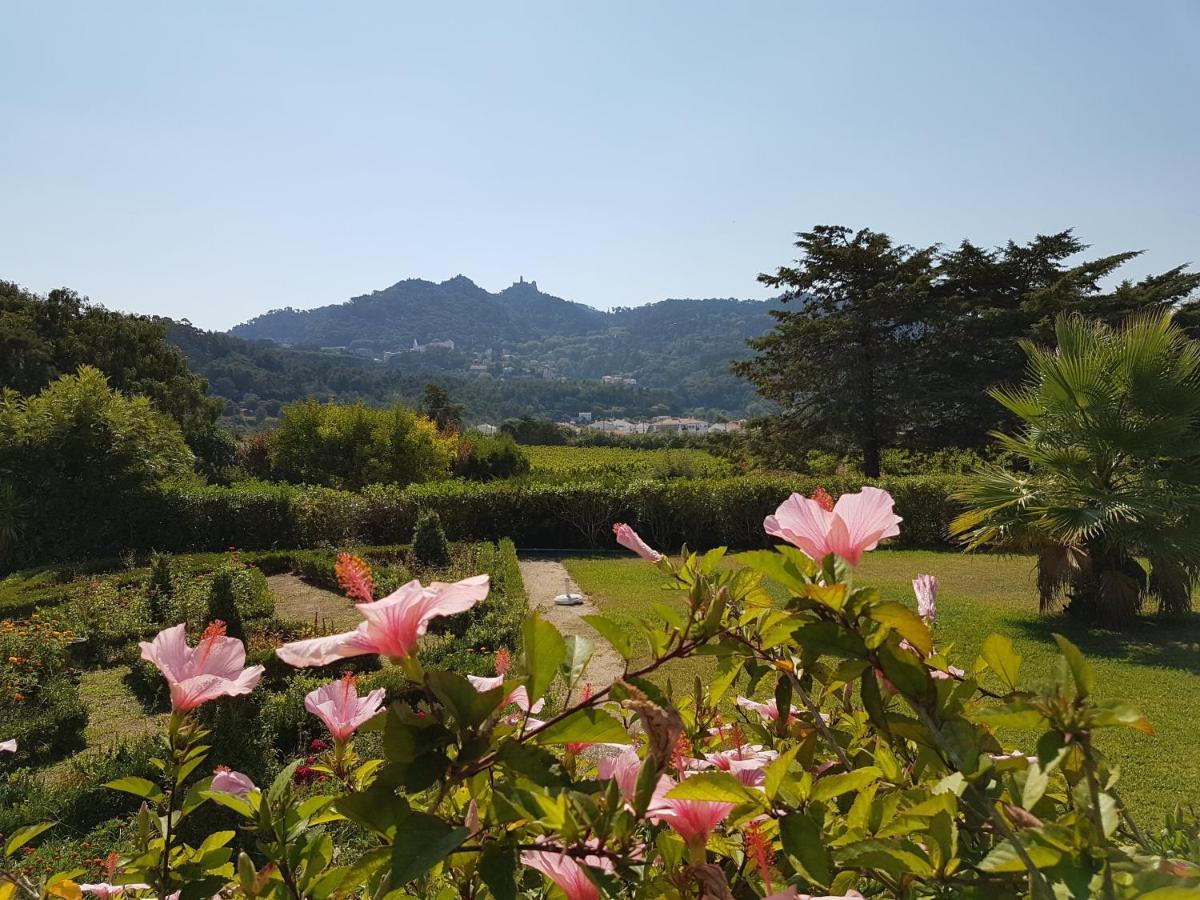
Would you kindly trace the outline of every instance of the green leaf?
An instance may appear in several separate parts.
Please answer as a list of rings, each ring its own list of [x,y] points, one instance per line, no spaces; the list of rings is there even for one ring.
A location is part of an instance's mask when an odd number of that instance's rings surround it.
[[[731,558],[737,563],[776,583],[793,595],[802,595],[809,585],[809,582],[795,562],[782,554],[771,550],[757,550],[736,554]]]
[[[1036,744],[1036,751],[1039,767],[1046,772],[1052,772],[1062,761],[1070,750],[1070,746],[1065,741],[1063,735],[1054,731],[1049,731],[1042,734]]]
[[[589,708],[580,710],[563,719],[536,732],[535,739],[539,744],[550,745],[572,743],[605,743],[626,744],[631,743],[632,739],[619,720],[603,710]]]
[[[376,781],[368,790],[353,793],[337,798],[334,802],[335,809],[348,819],[385,837],[389,837],[393,824],[407,811],[407,804],[396,794],[395,789]]]
[[[932,655],[933,639],[929,629],[916,612],[899,601],[885,601],[869,607],[868,614],[870,618],[894,631],[916,648],[924,656]]]
[[[295,771],[303,761],[298,759],[287,766],[276,776],[268,790],[266,800],[271,809],[279,809],[287,797],[291,794]]]
[[[464,677],[454,672],[443,670],[426,672],[426,684],[462,728],[478,728],[499,706],[512,686],[503,684],[489,691],[480,692]]]
[[[496,900],[514,900],[518,897],[516,884],[517,866],[516,850],[512,845],[495,842],[489,842],[480,855],[479,874],[484,884]]]
[[[560,667],[560,673],[568,686],[575,684],[582,675],[593,653],[594,645],[591,639],[581,635],[570,635],[565,638],[566,654],[564,661]]]
[[[464,827],[455,827],[440,818],[426,813],[409,810],[396,823],[391,863],[391,883],[393,887],[400,887],[418,878],[447,857],[469,837],[470,831]]]
[[[1040,765],[1030,765],[1027,771],[1021,797],[1021,806],[1027,810],[1031,810],[1041,799],[1049,785],[1050,780],[1049,774],[1042,769]]]
[[[839,861],[857,866],[880,869],[896,877],[902,877],[907,875],[928,876],[933,874],[933,867],[917,846],[909,842],[892,843],[878,840],[866,840],[844,847],[839,854]]]
[[[501,767],[523,776],[544,787],[569,785],[570,780],[563,768],[560,760],[547,750],[530,744],[507,740],[497,752],[497,761]]]
[[[796,629],[793,633],[793,639],[803,647],[813,653],[853,659],[864,658],[867,654],[866,647],[861,638],[832,622],[815,622]]]
[[[913,653],[894,647],[889,643],[882,646],[879,650],[879,659],[885,675],[902,694],[919,700],[929,697],[934,690],[932,680],[924,664],[917,659]]]
[[[1007,840],[997,845],[978,865],[982,871],[997,873],[1027,872],[1027,867],[1019,855],[1011,840]],[[1058,850],[1042,845],[1024,847],[1026,852],[1036,868],[1040,869],[1055,865],[1063,856]]]
[[[249,802],[235,795],[218,791],[205,790],[201,793],[205,799],[234,811],[244,818],[251,818],[255,816],[254,810]]]
[[[527,690],[531,704],[544,696],[553,681],[566,655],[566,645],[562,636],[551,623],[535,615],[526,620],[523,629],[523,647],[529,678]]]
[[[1151,736],[1155,734],[1154,729],[1147,718],[1136,708],[1126,703],[1119,701],[1100,701],[1095,703],[1091,721],[1092,727],[1126,727]]]
[[[159,786],[144,778],[128,776],[106,783],[104,787],[130,794],[157,804],[162,801],[165,795]]]
[[[357,888],[365,884],[374,877],[376,873],[388,863],[391,847],[377,847],[367,851],[351,865],[339,887],[344,896],[349,896]]]
[[[55,825],[53,822],[45,822],[19,828],[9,837],[4,846],[5,857],[11,856],[16,851]]]
[[[864,787],[877,781],[882,775],[881,770],[874,766],[867,766],[844,773],[822,777],[815,784],[811,799],[815,801],[823,801],[832,799],[848,792],[860,790]]]
[[[1045,723],[1045,718],[1037,709],[1024,705],[1011,704],[1007,706],[982,708],[970,713],[970,718],[977,723],[998,727],[1003,727],[1028,730],[1037,729]]]
[[[1083,655],[1074,644],[1062,635],[1054,634],[1054,638],[1070,672],[1076,688],[1076,694],[1079,699],[1086,699],[1094,688],[1094,677],[1090,667]]]
[[[590,625],[626,660],[630,659],[635,653],[627,629],[610,619],[600,615],[593,614],[579,617]]]
[[[985,638],[979,654],[991,669],[1010,691],[1016,691],[1018,687],[1018,675],[1023,658],[1016,652],[1013,642],[1008,638],[999,634],[994,633]]]
[[[779,823],[780,835],[784,851],[795,868],[808,880],[822,887],[828,886],[832,873],[832,862],[820,824],[809,815],[799,814],[790,814],[781,819]]]
[[[202,855],[212,850],[223,847],[231,841],[237,835],[236,831],[228,830],[214,832],[208,835],[196,850],[197,855]]]
[[[801,748],[802,744],[796,743],[769,763],[764,769],[764,790],[768,799],[774,800],[783,781],[787,776],[792,763]]]
[[[760,805],[764,796],[760,793],[749,791],[736,776],[722,771],[708,770],[690,776],[681,781],[667,793],[667,799],[716,802],[741,803],[751,802]]]

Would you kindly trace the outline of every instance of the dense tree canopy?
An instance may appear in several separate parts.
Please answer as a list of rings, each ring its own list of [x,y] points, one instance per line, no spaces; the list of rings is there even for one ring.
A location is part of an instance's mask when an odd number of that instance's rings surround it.
[[[1081,262],[1069,262],[1087,248],[1069,230],[990,250],[965,241],[952,250],[900,246],[885,234],[836,226],[819,226],[798,236],[801,259],[759,279],[782,291],[793,308],[773,312],[778,324],[770,334],[750,342],[759,355],[733,366],[782,411],[764,423],[764,432],[779,447],[803,450],[813,447],[861,452],[865,474],[878,475],[881,448],[925,449],[945,446],[982,447],[990,431],[1011,423],[1007,413],[990,402],[985,392],[991,385],[1020,377],[1023,359],[1017,342],[1022,339],[1050,340],[1058,314],[1076,312],[1114,323],[1134,312],[1170,308],[1187,302],[1200,285],[1200,275],[1179,268],[1107,289],[1102,283],[1138,253],[1128,252]]]
[[[41,298],[9,282],[0,281],[0,386],[27,395],[36,393],[61,376],[74,373],[81,365],[93,366],[107,376],[110,387],[126,394],[149,397],[156,408],[174,418],[207,474],[213,474],[231,460],[233,443],[215,427],[223,404],[207,395],[207,382],[190,370],[184,356],[166,341],[164,323],[150,318],[117,313],[92,304],[72,290],[58,289]]]
[[[29,556],[36,556],[47,542],[63,545],[55,548],[55,555],[64,556],[63,547],[73,547],[89,540],[101,541],[127,504],[136,503],[139,495],[169,480],[188,477],[192,473],[193,457],[176,423],[141,396],[128,397],[111,389],[105,376],[95,367],[81,367],[77,375],[64,375],[36,394],[23,396],[8,388],[0,394],[0,483],[14,493],[27,527],[17,526],[29,543]]]
[[[279,427],[271,436],[271,461],[274,472],[285,480],[353,490],[375,483],[409,484],[448,476],[456,445],[455,438],[441,435],[431,421],[398,404],[386,409],[370,408],[361,403],[351,404],[322,403],[311,400],[284,407]]]

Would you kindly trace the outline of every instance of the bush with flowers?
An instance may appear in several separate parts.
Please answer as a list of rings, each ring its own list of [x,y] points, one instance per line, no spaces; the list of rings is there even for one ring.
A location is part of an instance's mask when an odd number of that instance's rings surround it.
[[[35,612],[25,621],[6,620],[0,623],[0,738],[19,740],[20,750],[16,757],[22,762],[37,761],[58,756],[81,745],[81,732],[87,720],[87,711],[80,698],[74,675],[70,668],[70,647],[75,637],[72,631],[56,619]]]
[[[378,601],[350,574],[363,622],[352,631],[284,644],[277,655],[293,667],[319,667],[361,656],[380,656],[410,687],[388,706],[383,691],[363,689],[350,675],[317,684],[303,699],[306,712],[323,724],[329,738],[264,785],[215,764],[197,710],[220,697],[243,697],[256,689],[263,669],[247,665],[243,645],[212,623],[194,647],[176,625],[141,647],[169,685],[173,708],[156,778],[122,777],[110,786],[142,800],[131,853],[107,859],[104,883],[79,884],[71,871],[35,884],[12,861],[50,825],[34,825],[8,836],[0,871],[0,898],[128,894],[178,898],[492,897],[553,895],[579,900],[610,896],[660,898],[947,897],[1185,897],[1200,889],[1194,821],[1179,815],[1164,832],[1144,830],[1128,814],[1094,734],[1103,728],[1151,729],[1145,717],[1127,704],[1096,700],[1091,670],[1077,649],[1061,637],[1062,678],[1031,689],[1020,682],[1021,659],[1009,641],[993,635],[967,668],[956,667],[935,641],[936,579],[916,578],[917,610],[855,582],[854,567],[864,554],[900,531],[889,494],[871,487],[838,498],[791,496],[764,525],[779,547],[735,556],[737,566],[723,565],[724,550],[664,558],[627,526],[616,525],[617,540],[653,565],[687,601],[684,610],[656,605],[661,617],[634,635],[598,615],[588,620],[627,661],[622,679],[590,691],[583,680],[592,645],[533,616],[524,622],[521,653],[501,655],[491,679],[422,666],[415,654],[432,620],[470,610],[489,592],[486,576],[424,586],[414,580]],[[681,693],[650,678],[674,660],[699,654],[715,658],[716,676]],[[221,806],[238,819],[238,828],[198,833],[190,826],[205,805]],[[1039,733],[1022,751],[1002,745],[995,730],[1011,726]],[[767,579],[787,590],[780,602],[762,587]]]

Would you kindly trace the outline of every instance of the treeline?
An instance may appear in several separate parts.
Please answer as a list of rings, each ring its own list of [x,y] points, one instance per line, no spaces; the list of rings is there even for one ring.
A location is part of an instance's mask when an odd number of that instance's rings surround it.
[[[110,387],[126,395],[147,397],[156,410],[170,417],[179,427],[203,475],[213,476],[231,463],[236,445],[232,436],[217,424],[224,404],[209,396],[206,381],[190,369],[187,361],[180,352],[165,341],[165,322],[147,317],[116,313],[92,304],[71,289],[58,289],[41,298],[11,282],[0,282],[0,391],[21,395],[34,395],[64,375],[74,375],[81,366],[93,366],[105,375]]]
[[[465,404],[468,424],[491,423],[528,416],[546,419],[565,419],[587,410],[599,417],[647,418],[656,415],[709,414],[711,410],[694,402],[686,390],[646,389],[590,381],[529,378],[508,379],[452,374],[437,363],[442,355],[436,352],[419,354],[420,367],[386,366],[347,355],[282,347],[267,342],[251,341],[172,322],[166,325],[168,340],[183,352],[193,369],[208,380],[212,392],[224,401],[222,412],[227,422],[254,429],[277,417],[283,404],[308,397],[349,402],[360,400],[371,404],[418,403],[426,384],[434,381]]]
[[[1021,342],[1055,346],[1054,322],[1063,314],[1079,314],[1103,323],[1120,323],[1134,313],[1176,310],[1176,321],[1195,337],[1200,324],[1199,275],[1182,266],[1108,287],[1124,265],[1140,254],[1133,251],[1080,260],[1087,247],[1069,230],[991,249],[965,241],[953,247],[903,245],[882,232],[819,225],[798,236],[799,260],[759,279],[782,294],[789,308],[774,312],[776,329],[751,343],[758,355],[733,367],[781,410],[762,423],[760,433],[781,465],[812,448],[860,455],[863,472],[877,476],[885,447],[913,450],[985,446],[992,432],[1013,425],[1013,417],[986,394],[990,386],[1018,381],[1026,364]]]

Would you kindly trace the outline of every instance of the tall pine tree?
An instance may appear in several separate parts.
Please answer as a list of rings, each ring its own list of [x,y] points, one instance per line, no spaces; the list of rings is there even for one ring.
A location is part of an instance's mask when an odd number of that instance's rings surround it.
[[[1088,248],[1069,230],[989,250],[965,240],[952,250],[900,246],[885,234],[836,226],[818,226],[798,236],[799,261],[758,279],[776,289],[793,308],[773,313],[779,322],[771,333],[750,343],[759,355],[734,365],[735,372],[751,380],[762,395],[777,404],[780,412],[759,424],[772,445],[801,452],[813,447],[861,454],[863,473],[873,478],[880,473],[880,451],[887,446],[916,450],[950,446],[978,447],[988,443],[990,432],[1012,424],[985,393],[993,385],[1018,381],[1025,362],[1017,343],[1022,337],[1052,344],[1054,320],[1062,312],[1076,312],[1114,325],[1137,311],[1173,309],[1186,329],[1200,321],[1200,275],[1179,267],[1107,289],[1104,283],[1139,252],[1126,252],[1084,261],[1072,261]]]

